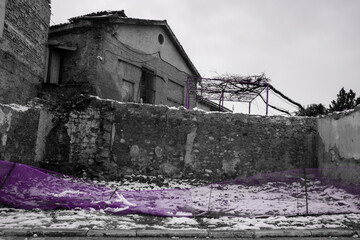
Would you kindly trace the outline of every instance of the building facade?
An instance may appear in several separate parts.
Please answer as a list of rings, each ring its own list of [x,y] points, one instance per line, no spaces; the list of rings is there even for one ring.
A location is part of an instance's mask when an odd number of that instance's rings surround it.
[[[0,0],[0,102],[5,103],[24,103],[31,99],[37,95],[37,90],[43,81],[46,73],[47,51],[47,43],[50,19],[50,0]]]
[[[128,18],[123,11],[114,11],[110,12],[100,12],[70,19],[69,23],[50,27],[49,44],[50,49],[48,71],[46,83],[62,86],[77,86],[81,89],[105,99],[111,99],[126,102],[139,102],[153,104],[162,104],[170,106],[185,106],[187,96],[187,76],[200,76],[166,21],[151,20]],[[196,107],[196,98],[195,93],[190,93],[190,108]],[[189,82],[194,86],[195,82]]]

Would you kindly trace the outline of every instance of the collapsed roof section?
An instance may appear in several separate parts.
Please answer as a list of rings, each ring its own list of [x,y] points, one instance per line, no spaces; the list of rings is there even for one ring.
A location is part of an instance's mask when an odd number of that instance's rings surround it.
[[[78,21],[82,19],[88,19],[105,18],[109,18],[113,17],[114,18],[127,17],[123,9],[120,11],[101,11],[88,14],[71,18],[69,20],[70,23],[73,23]]]

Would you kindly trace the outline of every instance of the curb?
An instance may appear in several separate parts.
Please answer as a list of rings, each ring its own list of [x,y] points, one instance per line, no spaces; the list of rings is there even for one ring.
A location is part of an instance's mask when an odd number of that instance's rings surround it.
[[[320,229],[300,230],[296,229],[282,230],[242,230],[236,231],[228,230],[230,231],[202,230],[88,230],[66,229],[0,229],[0,237],[15,237],[13,236],[22,237],[94,237],[92,238],[101,237],[150,237],[180,237],[187,238],[191,237],[196,238],[266,238],[293,237],[356,237],[360,238],[360,230],[338,229]]]

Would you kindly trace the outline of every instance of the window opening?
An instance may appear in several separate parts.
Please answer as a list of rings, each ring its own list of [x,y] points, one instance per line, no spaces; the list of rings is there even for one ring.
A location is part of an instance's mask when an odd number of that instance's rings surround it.
[[[126,102],[133,102],[134,100],[134,83],[130,81],[123,79],[123,101]]]
[[[164,42],[164,36],[161,34],[159,34],[158,37],[158,42],[161,44],[165,43]]]
[[[152,104],[156,103],[155,102],[155,92],[156,94],[155,88],[156,90],[155,81],[155,77],[154,72],[151,71],[147,69],[143,69],[140,83],[140,102]]]
[[[60,84],[61,82],[61,77],[63,61],[62,52],[54,49],[50,49],[49,57],[48,74],[47,79],[47,83],[52,84]]]

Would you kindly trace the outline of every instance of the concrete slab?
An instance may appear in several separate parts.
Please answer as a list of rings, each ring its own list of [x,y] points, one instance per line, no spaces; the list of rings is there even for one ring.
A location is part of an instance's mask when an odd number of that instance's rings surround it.
[[[67,237],[79,237],[86,236],[87,232],[87,230],[69,229],[32,229],[31,231],[33,236],[35,234],[40,237],[41,236],[46,236]]]
[[[137,230],[137,237],[207,237],[208,235],[208,231],[206,230]]]
[[[45,236],[66,237],[86,236],[87,230],[66,229],[0,229],[0,236],[15,236],[24,237],[22,236],[31,237],[35,237],[33,236],[41,237]]]
[[[312,229],[314,230],[310,230],[312,238],[313,237],[352,237],[352,236],[357,234],[355,230],[343,229]]]
[[[254,230],[255,235],[254,233],[255,238],[272,237],[307,237],[311,236],[311,232],[308,230]]]
[[[20,236],[18,237],[32,236],[33,234],[30,230],[22,229],[2,229],[1,231],[3,234],[3,236]]]
[[[87,232],[87,236],[90,237],[136,237],[136,230],[90,230]]]
[[[254,236],[254,231],[250,230],[238,231],[213,231],[209,230],[209,235],[207,235],[211,238],[253,238]]]

